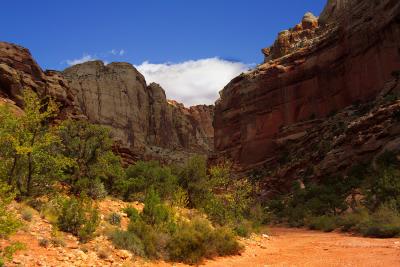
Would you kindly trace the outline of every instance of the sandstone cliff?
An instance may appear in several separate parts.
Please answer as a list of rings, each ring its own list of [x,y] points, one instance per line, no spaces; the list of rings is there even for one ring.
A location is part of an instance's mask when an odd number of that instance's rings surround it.
[[[213,106],[198,106],[186,108],[181,104],[174,102],[168,102],[164,90],[157,84],[153,83],[147,86],[144,77],[130,63],[113,63],[106,65],[100,61],[92,61],[70,67],[63,71],[63,75],[68,82],[68,86],[74,91],[79,106],[84,114],[88,117],[89,121],[110,127],[114,138],[118,144],[118,150],[124,155],[131,154],[132,158],[155,159],[163,161],[182,161],[193,153],[207,155],[212,148],[213,135],[212,124]]]
[[[392,129],[398,122],[392,116],[398,108],[398,104],[389,107],[381,106],[377,98],[394,93],[398,88],[398,75],[400,68],[400,2],[389,0],[376,1],[364,0],[329,0],[320,20],[307,13],[302,22],[292,29],[280,33],[277,40],[272,47],[263,49],[265,62],[252,71],[235,78],[221,91],[221,97],[216,103],[214,120],[215,138],[215,159],[229,158],[235,162],[238,169],[244,171],[259,169],[264,170],[264,176],[267,180],[291,183],[291,179],[297,179],[305,170],[304,164],[321,164],[325,166],[322,170],[334,171],[330,166],[345,168],[359,157],[370,158],[377,154],[391,142],[399,147],[398,132]],[[354,104],[351,114],[358,114],[363,103],[375,101],[368,117],[343,115],[344,109]],[[281,159],[291,155],[302,159],[320,150],[322,154],[315,158],[310,158],[295,167],[291,166],[291,175],[287,174],[289,161]],[[355,129],[349,126],[349,132],[343,133],[327,130],[337,123],[348,125],[360,125],[369,134],[362,134],[359,128]],[[326,149],[309,146],[313,143],[329,142]],[[337,143],[337,137],[342,134],[348,137]],[[331,120],[325,119],[335,113],[341,114]],[[362,138],[363,146],[352,139]],[[381,139],[378,134],[391,132]],[[317,175],[324,175],[321,170]]]
[[[21,106],[21,93],[24,89],[28,88],[36,92],[42,97],[50,96],[56,99],[60,106],[62,118],[69,117],[77,117],[81,115],[80,111],[76,104],[74,96],[70,88],[66,85],[66,81],[64,79],[58,72],[52,71],[43,72],[36,62],[35,62],[30,53],[26,48],[13,44],[4,42],[0,42],[0,93],[3,97],[11,99]]]
[[[22,108],[21,93],[24,89],[30,88],[44,98],[49,96],[55,98],[61,107],[60,120],[69,117],[83,119],[87,119],[91,122],[109,127],[116,142],[116,150],[129,163],[139,159],[153,159],[165,162],[181,162],[193,154],[201,154],[206,155],[211,151],[213,143],[213,130],[212,126],[213,106],[196,106],[187,108],[180,104],[173,101],[167,101],[164,90],[158,84],[151,84],[147,86],[144,77],[129,63],[113,63],[106,65],[100,61],[93,61],[71,67],[62,72],[54,71],[42,71],[27,49],[10,43],[0,42],[0,96],[5,100],[10,99]]]

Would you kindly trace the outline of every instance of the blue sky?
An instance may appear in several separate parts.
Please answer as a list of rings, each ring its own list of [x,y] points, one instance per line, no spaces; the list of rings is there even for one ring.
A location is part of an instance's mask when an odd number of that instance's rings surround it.
[[[101,59],[107,62],[118,61],[126,61],[139,66],[146,61],[151,64],[182,63],[188,61],[215,58],[240,62],[244,64],[260,63],[263,59],[260,49],[272,44],[278,32],[293,26],[300,21],[305,12],[310,11],[318,16],[327,0],[196,0],[113,0],[34,0],[18,1],[2,1],[2,14],[0,18],[2,28],[0,37],[1,41],[13,42],[29,48],[35,58],[44,69],[63,69],[80,59]]]

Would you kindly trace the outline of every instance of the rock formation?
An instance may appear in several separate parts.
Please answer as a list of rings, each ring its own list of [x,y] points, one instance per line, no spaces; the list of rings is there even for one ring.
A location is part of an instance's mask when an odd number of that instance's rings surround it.
[[[319,21],[309,13],[304,17],[302,23],[287,31],[281,32],[272,47],[263,49],[265,62],[252,71],[234,78],[221,92],[221,98],[216,102],[214,121],[215,160],[228,158],[235,162],[238,170],[247,171],[259,168],[269,171],[269,175],[265,174],[269,181],[282,180],[285,175],[291,176],[279,167],[286,153],[294,153],[292,149],[284,150],[286,143],[298,143],[296,156],[303,157],[318,151],[317,147],[305,146],[313,141],[320,143],[324,140],[330,143],[329,148],[323,151],[315,165],[325,159],[325,166],[340,166],[339,161],[349,163],[361,154],[366,158],[378,154],[389,142],[395,142],[396,134],[385,136],[389,139],[380,139],[379,134],[396,131],[392,129],[396,123],[392,116],[398,106],[376,106],[368,118],[362,119],[356,116],[348,116],[346,120],[337,119],[334,124],[341,121],[347,125],[354,123],[360,119],[361,129],[349,128],[344,143],[340,144],[341,157],[334,148],[334,134],[324,135],[329,127],[327,117],[335,113],[343,114],[345,108],[357,104],[359,108],[364,103],[373,101],[377,98],[393,93],[398,86],[398,75],[400,68],[400,2],[391,0],[372,1],[368,0],[329,0],[327,5]],[[357,142],[352,138],[360,138],[360,131],[366,127],[369,134],[363,137],[364,146],[350,146]],[[292,170],[292,178],[296,179],[304,168],[304,162]],[[284,181],[290,183],[290,176]],[[356,108],[353,112],[359,113]]]
[[[27,49],[10,43],[0,42],[0,96],[4,101],[8,100],[15,101],[17,105],[22,106],[21,94],[24,89],[30,88],[36,92],[42,97],[50,96],[56,99],[60,106],[61,113],[60,120],[69,117],[87,119],[91,122],[109,127],[116,142],[115,148],[125,159],[129,163],[139,159],[153,159],[165,162],[181,162],[193,154],[201,154],[206,155],[212,150],[213,140],[213,130],[212,126],[213,106],[196,106],[187,108],[180,104],[173,101],[167,101],[164,90],[158,85],[153,83],[147,86],[144,77],[129,63],[113,63],[106,65],[100,61],[88,62],[71,67],[62,72],[54,71],[42,71]]]
[[[118,143],[118,149],[124,153],[132,152],[134,158],[157,159],[164,161],[181,161],[191,153],[207,154],[212,149],[213,139],[212,122],[213,106],[198,106],[186,108],[181,104],[171,101],[167,101],[164,90],[157,84],[153,83],[147,86],[144,77],[130,63],[113,63],[106,65],[100,61],[92,61],[70,67],[63,71],[63,76],[68,80],[68,85],[75,93],[78,104],[84,114],[88,117],[89,121],[110,127],[114,138]]]
[[[80,112],[75,102],[74,96],[63,77],[58,72],[52,71],[43,72],[36,62],[35,62],[30,53],[27,49],[20,46],[4,42],[0,42],[0,95],[15,101],[18,105],[22,105],[20,96],[22,91],[27,88],[31,89],[43,97],[50,96],[56,99],[60,106],[62,117],[75,117],[79,116]]]

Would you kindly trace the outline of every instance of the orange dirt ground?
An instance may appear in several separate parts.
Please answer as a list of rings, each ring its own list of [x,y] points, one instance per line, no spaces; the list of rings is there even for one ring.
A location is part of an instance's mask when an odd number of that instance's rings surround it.
[[[250,241],[245,241],[246,249],[240,256],[229,257],[206,261],[204,266],[211,267],[262,267],[277,266],[282,267],[291,266],[350,266],[375,267],[382,266],[393,267],[400,266],[400,238],[392,239],[385,239],[365,238],[336,232],[330,233],[300,229],[276,228],[269,228],[270,233],[269,238],[261,238]],[[172,265],[159,263],[159,264],[150,264],[147,266],[170,266]],[[185,266],[177,264],[173,266]]]
[[[245,266],[249,267],[268,266],[376,266],[400,266],[400,239],[379,239],[365,238],[339,233],[325,233],[300,229],[274,228],[270,228],[270,239],[264,239],[261,241],[262,245],[249,245],[244,253],[239,257],[233,257],[207,262],[206,266]]]

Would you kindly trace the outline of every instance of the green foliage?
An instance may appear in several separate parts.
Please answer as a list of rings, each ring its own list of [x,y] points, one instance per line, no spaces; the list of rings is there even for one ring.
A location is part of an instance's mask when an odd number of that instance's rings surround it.
[[[369,178],[369,184],[366,189],[367,203],[371,209],[375,209],[380,206],[385,205],[394,205],[396,209],[400,210],[400,165],[394,152],[385,151],[377,160],[377,171],[371,174]]]
[[[6,209],[11,202],[15,196],[14,192],[10,190],[12,189],[7,185],[1,182],[0,183],[0,236],[1,238],[5,238],[12,234],[16,232],[18,228],[22,225],[20,221],[16,219],[16,217],[14,213]]]
[[[140,217],[148,224],[160,228],[171,227],[173,217],[171,212],[169,208],[161,202],[161,200],[157,193],[152,189],[150,189],[146,196],[144,203],[144,207]]]
[[[195,264],[201,262],[202,259],[217,256],[221,256],[238,254],[241,250],[241,247],[236,240],[234,235],[230,230],[223,228],[213,229],[210,223],[206,220],[198,218],[190,222],[184,222],[179,225],[178,229],[171,237],[167,245],[167,248],[170,258],[175,261],[191,264]]]
[[[141,241],[143,245],[146,257],[154,259],[160,258],[162,245],[159,243],[163,240],[159,237],[161,237],[161,231],[159,230],[156,231],[154,227],[146,223],[142,220],[138,220],[138,221],[130,223],[128,227],[128,232],[129,232],[137,236]]]
[[[23,208],[21,211],[21,216],[23,220],[27,221],[31,221],[33,216],[33,214],[32,209],[28,208]]]
[[[338,218],[338,223],[341,227],[343,231],[355,231],[359,230],[359,225],[366,225],[370,219],[370,216],[367,209],[363,208],[355,210],[355,211],[344,214]]]
[[[110,236],[110,238],[115,247],[119,249],[123,249],[128,250],[135,254],[136,255],[143,257],[147,256],[146,255],[144,251],[144,246],[142,242],[133,232],[129,231],[115,230]]]
[[[10,245],[6,246],[4,249],[0,250],[0,267],[2,263],[4,266],[4,259],[11,261],[13,257],[13,256],[17,251],[24,250],[26,249],[26,245],[23,243],[19,242],[15,242]]]
[[[99,223],[99,216],[97,208],[94,207],[90,201],[80,199],[73,197],[64,201],[62,206],[60,214],[58,218],[57,224],[60,230],[71,233],[79,237],[82,242],[86,242],[92,238],[97,227]]]
[[[209,170],[209,175],[207,175],[205,162],[203,158],[199,157],[195,157],[188,162],[181,174],[181,184],[188,192],[189,205],[204,211],[214,223],[221,225],[232,224],[236,224],[243,220],[245,213],[249,211],[249,206],[252,200],[251,195],[253,188],[248,179],[239,179],[231,177],[231,169],[232,165],[228,162],[213,166]],[[189,177],[194,177],[193,181]]]
[[[336,222],[336,218],[332,216],[328,216],[324,215],[324,216],[315,217],[311,218],[309,224],[308,222],[308,227],[313,230],[321,230],[325,232],[330,232],[334,230],[338,227]]]
[[[383,205],[374,212],[370,217],[368,221],[361,223],[357,226],[359,231],[365,236],[374,237],[385,238],[389,238],[393,237],[400,236],[400,214],[396,210],[389,206]]]
[[[70,164],[69,160],[57,152],[60,145],[60,140],[55,129],[48,126],[50,121],[57,115],[58,108],[54,101],[50,99],[39,99],[36,93],[30,90],[24,90],[23,96],[24,108],[24,113],[16,115],[7,107],[0,107],[0,156],[2,159],[0,166],[0,178],[7,183],[16,187],[18,195],[25,196],[29,196],[39,194],[43,194],[50,190],[53,182],[63,176],[63,170]]]
[[[207,174],[207,170],[206,159],[200,156],[196,156],[188,160],[186,164],[179,173],[179,183],[188,193],[188,203],[189,207],[199,207],[203,206],[205,201],[209,195],[210,188],[208,179]]]
[[[133,206],[129,206],[125,208],[124,207],[123,212],[125,212],[132,222],[133,221],[137,221],[140,217],[139,213],[136,208],[132,207]]]
[[[166,166],[162,166],[157,162],[153,161],[147,162],[140,161],[133,165],[127,168],[126,173],[127,179],[123,181],[119,185],[119,190],[123,195],[125,199],[130,199],[134,195],[138,196],[141,193],[145,194],[152,188],[156,191],[159,196],[164,200],[173,200],[173,193],[181,189],[178,184],[178,178],[172,172],[170,168]],[[142,199],[134,199],[137,200],[144,200]]]
[[[120,158],[114,155],[112,151],[112,141],[110,137],[110,133],[107,128],[97,125],[91,124],[86,121],[81,121],[65,120],[59,127],[59,131],[63,147],[62,152],[65,157],[69,158],[72,162],[66,172],[67,174],[65,181],[71,185],[72,192],[76,194],[85,194],[93,198],[103,198],[109,192],[114,192],[116,185],[126,176],[122,168]]]
[[[112,213],[108,216],[107,221],[112,225],[114,225],[119,226],[121,222],[121,216],[117,213],[114,212]]]

